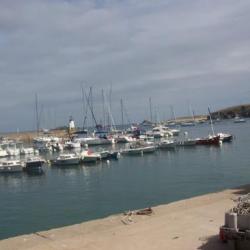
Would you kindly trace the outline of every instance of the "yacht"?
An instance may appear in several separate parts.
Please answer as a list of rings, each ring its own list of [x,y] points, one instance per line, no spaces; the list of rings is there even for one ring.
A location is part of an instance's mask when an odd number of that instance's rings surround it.
[[[238,116],[237,115],[234,119],[234,123],[244,123],[247,121],[245,119]]]
[[[217,136],[219,136],[221,141],[224,142],[231,142],[233,139],[233,135],[232,134],[224,133],[218,133]]]
[[[0,164],[0,173],[13,173],[22,172],[23,170],[23,163],[21,161],[15,160],[4,160],[6,161],[1,161]]]
[[[91,163],[96,162],[101,159],[101,155],[102,154],[93,152],[89,149],[85,149],[87,150],[83,150],[80,155],[81,161],[85,163]]]
[[[0,146],[0,157],[7,157],[8,155],[7,151],[4,149],[3,150]]]
[[[145,135],[152,136],[155,138],[170,137],[174,136],[173,135],[172,131],[167,127],[165,126],[159,125],[161,126],[158,126],[154,127],[151,131],[147,131]]]
[[[136,155],[141,154],[141,155],[149,153],[154,153],[156,150],[156,146],[153,144],[145,142],[147,143],[138,142],[140,143],[132,144],[131,144],[129,148],[121,150],[121,154],[132,155]]]
[[[16,156],[20,155],[20,151],[17,147],[15,143],[10,143],[12,144],[8,144],[6,151],[7,151],[8,156]]]
[[[60,154],[53,162],[54,165],[62,166],[69,165],[78,165],[80,162],[80,157],[78,155],[71,153],[66,154],[66,153],[64,154]]]
[[[80,149],[81,147],[81,143],[78,141],[69,141],[65,142],[64,148],[67,149]]]
[[[33,156],[35,157],[29,157],[26,159],[25,170],[28,174],[42,174],[44,172],[43,167],[44,163],[45,165],[45,160],[40,157]]]
[[[160,142],[158,146],[160,147],[158,148],[165,149],[171,149],[175,148],[176,144],[177,143],[173,140],[164,140]]]
[[[180,130],[178,129],[170,129],[170,132],[172,132],[173,136],[179,136],[180,132]]]
[[[116,160],[120,157],[120,153],[117,151],[112,151],[104,150],[99,152],[100,156],[100,159],[103,160],[116,159]]]

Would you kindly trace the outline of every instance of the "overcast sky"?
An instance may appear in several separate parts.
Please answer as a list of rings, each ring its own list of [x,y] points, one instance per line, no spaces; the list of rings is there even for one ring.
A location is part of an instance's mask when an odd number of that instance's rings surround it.
[[[112,85],[112,113],[117,124],[121,122],[119,99],[123,98],[127,114],[124,118],[138,122],[149,117],[149,97],[152,98],[153,111],[161,120],[171,117],[169,106],[173,105],[177,116],[189,115],[189,104],[196,114],[206,114],[208,105],[213,110],[237,104],[250,103],[250,32],[249,28],[250,18],[250,1],[236,0],[114,0],[0,0],[0,132],[35,129],[35,93],[38,93],[42,127],[50,127],[67,124],[70,114],[74,117],[78,126],[82,124],[83,111],[81,99],[81,85],[88,95],[89,86],[93,86],[93,96],[94,110],[98,121],[102,120],[101,109],[101,90],[104,89],[107,100]]]

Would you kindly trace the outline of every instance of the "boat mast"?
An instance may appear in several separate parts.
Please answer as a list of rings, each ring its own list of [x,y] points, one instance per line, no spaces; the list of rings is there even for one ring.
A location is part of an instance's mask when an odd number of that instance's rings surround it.
[[[149,102],[150,114],[150,118],[151,124],[153,122],[152,113],[152,104],[151,97],[149,97]]]
[[[123,100],[122,97],[120,101],[121,107],[121,124],[123,128],[124,125],[124,109],[123,104]]]
[[[92,125],[94,128],[94,124],[98,125],[97,124],[97,123],[94,116],[93,103],[93,96],[92,85],[90,88],[90,102],[89,103],[90,107],[89,105],[92,115]]]
[[[84,131],[85,121],[85,115],[84,117],[85,110],[85,106],[84,93],[83,84],[81,89],[82,91],[82,101],[83,115],[83,129]]]
[[[87,107],[89,102],[90,96],[90,91],[88,97],[85,92],[84,94],[86,102],[85,113],[83,124],[84,128],[87,120],[88,114],[88,107]]]
[[[110,106],[111,105],[107,104],[107,99],[105,95],[104,96],[104,102],[105,102],[108,113],[109,122],[110,120],[111,122],[110,126],[111,130],[115,130],[116,129],[114,120],[111,112]]]
[[[106,126],[105,111],[105,104],[104,95],[104,91],[103,88],[101,92],[102,94],[102,105],[103,119],[103,123],[102,121],[103,124],[104,129]]]
[[[194,110],[192,110],[193,122],[195,123],[196,122],[195,118],[195,114]]]
[[[172,114],[172,118],[170,119],[173,119],[176,124],[176,118],[174,110],[173,105],[170,105],[171,112]]]
[[[111,81],[109,92],[109,97],[108,95],[109,99],[108,105],[107,103],[106,106],[107,104],[108,118],[107,116],[108,120],[108,125],[111,129],[112,125],[112,121],[110,116],[111,110],[111,104],[112,100],[111,102],[112,90],[112,83]]]
[[[35,102],[36,116],[36,127],[37,135],[39,135],[39,121],[38,106],[38,96],[36,92],[35,97]]]
[[[208,106],[208,111],[210,119],[211,131],[212,129],[213,136],[215,136],[214,128],[213,125],[211,113],[209,108]]]
[[[93,128],[95,123],[95,127],[96,126],[98,125],[96,119],[94,115],[93,107],[92,98],[92,87],[90,87],[89,98],[87,99],[87,103],[90,109],[92,116]]]

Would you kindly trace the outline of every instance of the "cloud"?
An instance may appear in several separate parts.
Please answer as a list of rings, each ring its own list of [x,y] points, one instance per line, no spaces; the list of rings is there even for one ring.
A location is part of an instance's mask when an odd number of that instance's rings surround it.
[[[112,83],[112,111],[116,121],[120,120],[119,99],[123,98],[132,120],[140,121],[148,116],[148,98],[152,97],[154,106],[162,113],[169,109],[169,105],[173,105],[178,115],[186,115],[186,103],[188,99],[197,113],[206,113],[207,105],[212,103],[214,109],[243,102],[250,102],[244,93],[248,91],[250,52],[248,47],[250,36],[248,30],[250,3],[243,1],[224,0],[220,1],[176,0],[139,1],[125,0],[72,1],[54,0],[1,0],[0,5],[0,110],[1,116],[0,131],[34,128],[34,97],[37,92],[46,117],[53,117],[52,113],[57,113],[48,126],[56,124],[66,124],[69,115],[72,114],[80,125],[82,117],[81,98],[81,85],[87,93],[89,86],[93,86],[96,116],[101,117],[101,88],[108,92]]]

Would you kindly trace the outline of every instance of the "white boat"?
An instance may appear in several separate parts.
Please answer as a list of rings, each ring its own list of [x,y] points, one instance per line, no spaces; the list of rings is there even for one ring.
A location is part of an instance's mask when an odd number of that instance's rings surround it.
[[[22,162],[17,160],[4,160],[6,161],[1,161],[0,164],[0,173],[13,173],[22,172],[24,166]]]
[[[219,136],[221,141],[224,142],[231,142],[233,139],[233,135],[232,134],[224,133],[217,133],[217,136]]]
[[[59,165],[63,166],[68,165],[76,165],[80,163],[80,157],[78,155],[70,153],[66,154],[60,154],[53,162],[54,165]]]
[[[129,149],[124,149],[120,151],[121,154],[132,155],[138,155],[138,154],[142,155],[143,153],[141,148],[127,148]]]
[[[159,148],[164,149],[172,149],[176,146],[176,142],[173,140],[164,140],[159,143]]]
[[[125,135],[118,135],[114,137],[116,143],[128,143],[136,141],[136,139],[131,136]]]
[[[81,161],[87,163],[95,162],[101,159],[101,157],[100,153],[96,153],[91,151],[92,150],[87,149],[83,151],[82,151],[80,155]]]
[[[35,149],[32,147],[23,147],[21,148],[20,149],[20,155],[28,155],[35,154],[39,154],[39,151]]]
[[[142,148],[142,152],[143,154],[148,153],[154,153],[156,150],[156,146],[154,145],[150,146],[146,146]]]
[[[120,153],[117,151],[112,151],[105,150],[97,152],[100,154],[100,159],[102,160],[117,159],[120,157]]]
[[[16,149],[7,149],[7,152],[8,156],[18,156],[20,153],[20,151]]]
[[[145,135],[152,136],[155,138],[170,137],[174,136],[173,135],[173,134],[169,128],[165,126],[159,125],[161,126],[154,127],[151,131],[147,131]]]
[[[81,147],[81,143],[78,141],[69,141],[65,142],[65,146],[64,144],[65,149],[80,149]]]
[[[135,146],[131,145],[131,147],[127,149],[124,149],[120,151],[121,154],[134,155],[136,155],[141,154],[141,155],[149,153],[154,153],[156,151],[156,147],[155,145],[147,146]]]
[[[7,151],[4,149],[3,150],[0,146],[0,157],[7,157],[8,155]]]
[[[44,142],[60,142],[61,139],[59,137],[49,136],[45,136],[41,137],[37,137],[33,139],[33,142],[34,144]]]
[[[59,143],[61,139],[59,137],[55,137],[49,136],[50,137],[43,136],[45,137],[38,137],[33,139],[33,143],[35,148],[42,152],[52,152],[53,149],[52,146],[53,145],[56,143]]]
[[[140,136],[139,134],[139,140],[141,141],[154,140],[154,136],[150,136],[145,134],[141,134]]]
[[[173,136],[178,136],[180,132],[180,130],[178,129],[170,129],[171,133],[172,131]]]
[[[195,123],[193,122],[182,122],[181,125],[182,127],[186,127],[195,126]]]
[[[20,155],[20,150],[15,146],[17,145],[10,145],[9,147],[8,145],[7,151],[6,149],[8,156],[16,156]]]
[[[247,121],[245,119],[238,116],[237,115],[234,119],[234,123],[244,123]]]

